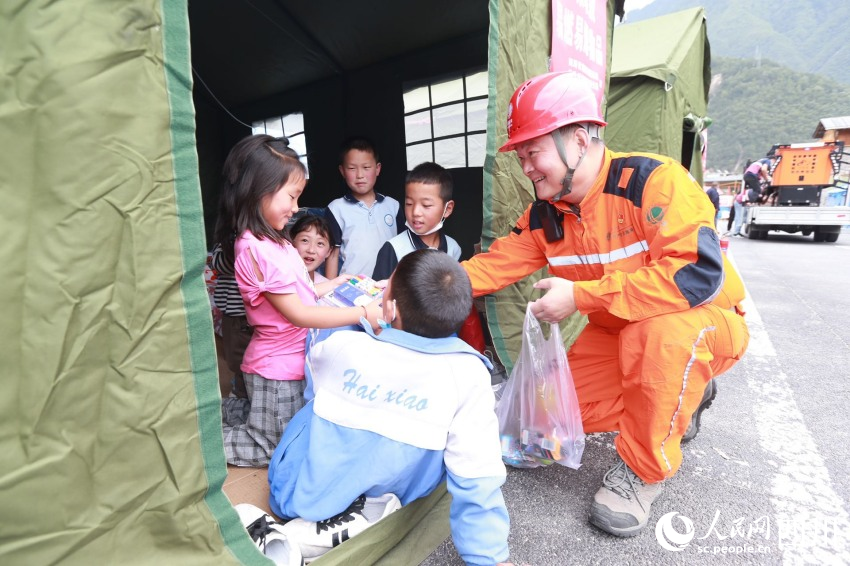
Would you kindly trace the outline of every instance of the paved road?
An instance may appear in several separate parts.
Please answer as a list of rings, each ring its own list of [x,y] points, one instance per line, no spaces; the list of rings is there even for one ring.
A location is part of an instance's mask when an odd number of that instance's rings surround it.
[[[615,459],[610,434],[589,436],[580,471],[557,466],[533,470],[510,470],[504,491],[512,521],[510,542],[513,562],[535,566],[583,564],[850,564],[850,441],[847,431],[850,397],[850,235],[844,233],[836,244],[814,243],[811,238],[773,232],[767,242],[733,238],[729,253],[741,270],[750,294],[747,316],[751,332],[750,348],[741,363],[719,379],[720,393],[712,408],[704,414],[702,433],[685,448],[685,463],[654,506],[648,529],[632,539],[618,539],[594,529],[586,521],[590,503],[604,473]],[[686,520],[693,524],[693,533],[682,550],[666,550],[655,532],[662,517],[668,517],[667,534],[686,533]],[[430,566],[463,564],[449,539],[423,563]]]

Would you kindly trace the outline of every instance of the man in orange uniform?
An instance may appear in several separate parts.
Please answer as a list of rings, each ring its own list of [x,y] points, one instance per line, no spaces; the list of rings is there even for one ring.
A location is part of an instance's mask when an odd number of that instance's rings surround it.
[[[532,303],[532,312],[542,321],[557,322],[579,310],[590,320],[568,353],[586,432],[620,431],[614,442],[620,459],[607,473],[591,507],[590,523],[616,536],[634,536],[647,525],[651,505],[682,463],[681,442],[697,435],[700,412],[710,404],[717,392],[711,379],[732,367],[745,351],[750,336],[738,303],[745,297],[742,281],[721,252],[713,222],[714,208],[698,183],[675,160],[655,154],[611,152],[599,139],[599,127],[604,126],[593,91],[583,80],[566,73],[549,73],[528,80],[515,91],[508,110],[508,142],[499,151],[516,151],[525,175],[533,182],[537,200],[528,207],[510,234],[495,241],[488,251],[464,262],[476,296],[492,293],[546,266],[551,276],[534,284],[547,293]]]

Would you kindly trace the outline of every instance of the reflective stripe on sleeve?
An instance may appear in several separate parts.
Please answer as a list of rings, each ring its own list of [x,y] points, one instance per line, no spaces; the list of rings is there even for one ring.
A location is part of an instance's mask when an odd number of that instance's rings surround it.
[[[628,246],[613,250],[605,254],[594,254],[563,256],[547,257],[548,263],[552,266],[564,266],[579,265],[608,264],[636,255],[643,253],[649,250],[648,244],[645,239]]]

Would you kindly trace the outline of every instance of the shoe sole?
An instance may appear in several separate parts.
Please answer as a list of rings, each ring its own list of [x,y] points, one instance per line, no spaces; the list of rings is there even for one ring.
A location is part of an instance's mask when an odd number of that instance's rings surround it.
[[[641,533],[647,526],[652,516],[651,508],[647,515],[647,519],[645,523],[630,527],[623,528],[612,526],[605,516],[600,514],[596,503],[594,502],[591,506],[589,522],[592,525],[608,534],[622,538],[631,538]],[[664,492],[657,495],[649,504],[653,505],[664,497]],[[612,513],[607,506],[599,505],[609,513]]]
[[[625,538],[633,537],[639,534],[646,526],[646,524],[627,528],[624,529],[612,526],[605,518],[595,513],[592,508],[589,520],[590,524],[603,531],[614,536]]]
[[[631,538],[641,533],[647,526],[652,516],[651,510],[647,515],[647,519],[645,523],[630,527],[618,527],[611,525],[606,516],[602,515],[595,502],[591,507],[589,519],[589,523],[599,529],[611,535],[623,538]],[[652,505],[659,501],[664,496],[662,492],[649,504]],[[608,513],[612,513],[606,506],[601,505]]]
[[[680,443],[686,443],[692,441],[699,434],[702,413],[711,406],[717,395],[719,389],[713,380],[708,384],[712,386],[712,394],[708,399],[701,402],[696,412],[695,418],[693,422],[693,433],[689,435],[687,430]]]

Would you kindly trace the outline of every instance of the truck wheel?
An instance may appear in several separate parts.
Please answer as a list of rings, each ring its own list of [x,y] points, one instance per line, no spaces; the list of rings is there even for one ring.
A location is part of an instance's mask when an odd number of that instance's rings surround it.
[[[759,234],[759,239],[762,240],[767,240],[768,238],[768,230],[761,230]]]
[[[826,237],[829,235],[818,231],[814,231],[814,242],[822,242],[826,241]]]
[[[824,238],[826,242],[833,243],[837,241],[839,236],[839,232],[833,232],[835,233],[830,233],[824,234]]]
[[[752,226],[748,226],[747,231],[747,237],[752,240],[756,240],[761,239],[761,237],[762,231],[756,229]]]

